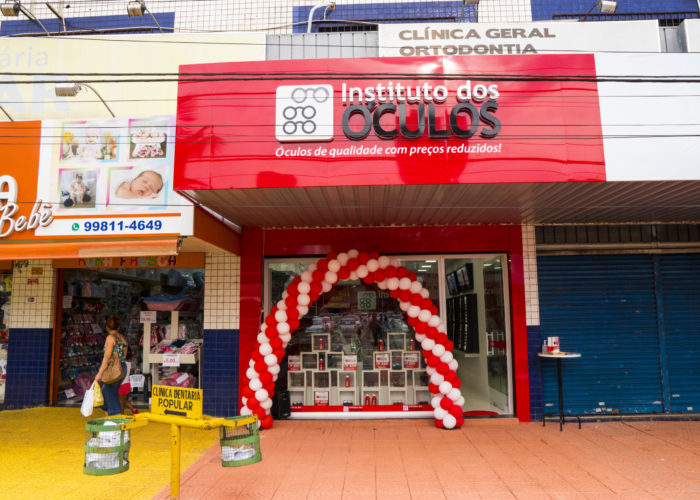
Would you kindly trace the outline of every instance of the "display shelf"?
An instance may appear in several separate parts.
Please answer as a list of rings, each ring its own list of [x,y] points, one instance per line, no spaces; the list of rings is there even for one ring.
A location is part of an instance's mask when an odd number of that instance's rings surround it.
[[[390,356],[391,370],[403,370],[403,357],[404,351],[400,350],[392,350]]]
[[[407,404],[407,375],[405,371],[392,371],[389,375],[388,403],[393,404]]]
[[[413,380],[413,403],[418,404],[424,403],[425,404],[429,404],[432,398],[432,396],[428,388],[430,382],[430,378],[426,371],[412,370]]]
[[[288,372],[288,391],[290,395],[290,403],[295,406],[300,405],[304,405],[306,402],[306,395],[307,391],[306,386],[306,373],[299,371]]]
[[[406,334],[402,332],[387,332],[387,350],[406,350]]]
[[[311,335],[312,339],[312,352],[324,352],[330,350],[330,333],[314,333]]]
[[[342,405],[353,405],[357,404],[357,376],[359,374],[355,371],[339,371],[338,373],[337,404]]]

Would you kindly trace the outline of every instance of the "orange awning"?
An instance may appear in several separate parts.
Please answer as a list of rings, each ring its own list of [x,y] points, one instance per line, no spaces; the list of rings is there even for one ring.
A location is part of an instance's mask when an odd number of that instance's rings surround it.
[[[0,260],[51,259],[98,257],[138,256],[151,255],[176,255],[178,251],[178,238],[167,238],[169,239],[104,241],[60,242],[10,243],[0,244]]]

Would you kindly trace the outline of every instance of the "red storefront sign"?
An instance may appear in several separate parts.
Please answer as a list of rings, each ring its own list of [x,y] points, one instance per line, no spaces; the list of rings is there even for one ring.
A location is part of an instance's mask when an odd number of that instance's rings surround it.
[[[181,66],[182,81],[179,85],[175,190],[326,186],[532,182],[605,181],[605,174],[595,67],[593,55],[529,55],[274,61]]]

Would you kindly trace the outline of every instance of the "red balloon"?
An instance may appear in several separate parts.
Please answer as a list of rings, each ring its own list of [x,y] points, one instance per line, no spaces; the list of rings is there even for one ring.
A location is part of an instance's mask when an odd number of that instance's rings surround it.
[[[434,315],[438,315],[439,310],[438,309],[434,304],[432,305],[431,305],[429,309],[432,314]]]
[[[275,349],[279,349],[283,347],[283,342],[279,337],[275,337],[277,338],[271,339],[270,344],[272,346],[273,350]]]
[[[297,305],[297,300],[296,296],[290,295],[285,299],[285,304],[287,305],[288,309],[296,309]]]
[[[298,296],[300,292],[299,291],[297,285],[298,284],[290,284],[286,289],[287,292],[289,296],[294,296],[294,297]]]
[[[348,279],[350,276],[350,271],[347,266],[344,266],[339,269],[338,274],[339,279],[344,280]]]
[[[452,415],[456,418],[464,416],[463,415],[463,410],[460,406],[456,405],[452,405],[450,408],[446,408],[449,412]],[[448,399],[450,398],[445,398]]]
[[[265,372],[267,369],[267,364],[262,360],[260,360],[256,362],[254,366],[254,370],[259,374]]]
[[[251,410],[256,410],[260,405],[258,400],[254,397],[250,398],[249,398],[246,404]]]
[[[415,293],[417,294],[411,294],[410,297],[410,301],[412,305],[416,306],[420,306],[423,300],[423,297],[419,294]]]
[[[275,326],[277,322],[273,314],[269,314],[265,319],[265,324],[267,324],[269,326]]]
[[[401,290],[397,289],[393,289],[395,290],[390,290],[389,293],[391,297],[396,299],[400,299],[400,296]]]
[[[325,276],[325,272],[328,271],[328,260],[326,259],[320,259],[317,263],[316,265],[318,270],[319,270],[324,273],[324,278]],[[317,280],[320,281],[322,280]]]
[[[415,327],[416,325],[419,321],[417,317],[412,317],[408,316],[406,320],[406,321],[410,326]]]
[[[417,274],[413,272],[409,272],[407,276],[412,282],[417,281]]]
[[[399,299],[403,302],[409,302],[411,298],[411,294],[409,290],[400,290],[399,297]]]
[[[263,390],[264,388],[268,393],[270,397],[272,397],[274,393],[274,383],[270,383],[268,384],[263,386]]]
[[[439,333],[436,327],[428,327],[426,334],[427,338],[429,338],[435,340],[437,337]]]
[[[325,278],[325,271],[319,270],[321,269],[317,269],[313,271],[312,276],[313,282],[322,282]]]
[[[464,418],[461,416],[456,418],[456,423],[455,428],[460,428],[464,423]]]
[[[433,304],[431,299],[429,298],[423,298],[420,304],[421,309],[431,310],[430,309],[430,308]]]
[[[274,421],[271,415],[265,415],[260,422],[260,427],[263,429],[268,429],[272,427]]]
[[[294,332],[299,326],[299,320],[295,319],[293,320],[289,320],[288,323],[290,326],[290,332]]]
[[[428,390],[433,394],[437,394],[441,391],[439,391],[439,386],[435,384],[431,383],[429,383]]]
[[[242,388],[241,393],[241,395],[249,399],[254,397],[254,392],[247,384]]]
[[[442,420],[436,419],[435,420],[435,425],[439,428],[444,428],[444,424],[443,424]]]
[[[260,420],[266,416],[265,411],[263,408],[259,407],[254,410],[253,409],[253,414],[257,415],[259,420]]]
[[[321,282],[325,279],[325,272],[322,279],[320,280],[315,281],[310,284],[310,292],[316,295],[320,295],[321,294],[323,290]]]
[[[359,253],[357,258],[362,265],[366,264],[370,257],[368,252],[359,252]]]
[[[379,253],[375,252],[371,252],[369,255],[369,258],[372,259],[379,259],[380,256]]]
[[[260,353],[258,349],[256,348],[251,355],[251,357],[255,362],[263,360],[264,356]],[[259,370],[258,373],[260,373]]]
[[[346,266],[352,271],[356,270],[359,266],[360,265],[360,261],[356,258],[351,258],[347,260]]]
[[[374,278],[373,273],[369,273],[365,278],[362,278],[362,281],[366,284],[370,284],[374,283]]]
[[[453,388],[458,388],[458,390],[461,386],[461,382],[458,377],[454,382],[451,382],[453,386]]]
[[[422,349],[422,353],[423,357],[427,360],[429,356],[433,355],[432,354],[432,352],[428,350]]]
[[[440,401],[440,407],[446,410],[450,410],[454,405],[452,401],[452,400],[447,397],[443,397]]]
[[[440,363],[441,363],[438,357],[434,355],[431,353],[427,358],[427,364],[432,367],[437,368]]]
[[[456,380],[458,380],[458,377],[455,371],[448,371],[444,376],[445,380],[446,380],[451,383],[452,383]]]
[[[443,345],[444,346],[449,340],[446,334],[444,333],[439,333],[435,340],[435,342]]]
[[[269,326],[265,331],[265,336],[269,339],[271,340],[278,337],[279,336],[279,332],[277,331],[276,324],[275,325]]]
[[[337,253],[335,252],[331,252],[326,255],[326,259],[329,261],[334,260],[332,259],[337,259]]]
[[[415,329],[417,333],[425,334],[426,330],[427,332],[428,325],[423,322],[420,321],[416,324]]]
[[[383,281],[386,277],[384,270],[380,269],[378,269],[373,273],[374,277],[375,282],[379,282]]]
[[[285,353],[284,349],[280,349],[282,348],[278,349],[273,350],[273,354],[278,358],[276,359],[280,360],[284,357]]]
[[[399,266],[397,269],[397,277],[400,279],[408,276],[408,270],[403,266]]]
[[[387,278],[391,278],[396,277],[397,273],[397,270],[395,266],[389,265],[384,270],[385,274]]]
[[[450,371],[448,364],[443,362],[439,362],[436,367],[437,372],[444,376],[445,375]]]
[[[298,308],[294,307],[295,308],[288,309],[285,311],[289,322],[289,320],[293,320],[298,318],[299,314]]]
[[[449,340],[443,345],[445,345],[445,349],[448,351],[453,351],[454,347],[454,343],[450,340]]]
[[[259,377],[261,382],[265,385],[273,383],[273,375],[268,371],[264,371],[266,372],[261,373]]]

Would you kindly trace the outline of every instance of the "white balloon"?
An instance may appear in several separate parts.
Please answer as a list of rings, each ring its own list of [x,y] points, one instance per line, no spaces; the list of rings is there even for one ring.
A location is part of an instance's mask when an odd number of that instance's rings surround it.
[[[412,294],[416,294],[420,293],[422,289],[422,285],[421,283],[417,281],[413,281],[410,286],[409,289]]]
[[[271,409],[266,409],[265,412],[266,415],[271,415]]]
[[[459,399],[461,397],[461,393],[458,388],[452,388],[446,396],[451,400],[456,403]]]
[[[289,294],[286,290],[286,288],[283,292],[281,298],[282,296],[282,301],[284,301],[289,295]]]
[[[446,415],[442,420],[443,422],[443,426],[447,429],[451,429],[455,427],[456,425],[456,418],[451,414]]]
[[[427,338],[425,334],[417,333],[415,335],[415,339],[416,339],[418,343],[422,343],[422,341],[426,338]]]
[[[328,261],[328,270],[336,274],[341,267],[341,265],[339,261],[335,259]]]
[[[439,386],[441,384],[445,381],[444,376],[439,373],[437,371],[431,375],[430,378],[431,383],[432,383]]]
[[[346,265],[349,258],[348,254],[344,252],[342,252],[338,254],[336,258],[338,262],[339,262],[341,266],[345,266]]]
[[[253,380],[254,379],[259,378],[259,374],[257,373],[253,367],[249,367],[246,371],[246,376],[249,380]]]
[[[312,274],[317,268],[317,264],[316,263],[312,263],[307,267],[307,271]]]
[[[277,306],[278,310],[286,311],[287,310],[287,306],[284,300],[280,300],[279,302],[278,300]]]
[[[446,363],[448,363],[454,359],[452,352],[448,351],[445,351],[440,357],[440,361]]]
[[[282,310],[277,310],[279,311],[276,311],[274,316],[275,320],[279,323],[286,322],[288,318],[287,315],[286,311]]]
[[[438,420],[444,420],[444,419],[448,414],[449,416],[449,412],[440,407],[434,409],[434,417]]]
[[[269,394],[267,390],[265,389],[260,389],[255,392],[255,398],[260,402],[261,402],[269,398]]]
[[[321,282],[322,288],[322,292],[325,293],[331,290],[333,285],[324,280],[325,281]]]
[[[265,400],[260,402],[260,407],[261,407],[266,410],[271,408],[273,404],[272,400],[269,397]]]
[[[400,280],[395,277],[391,277],[393,278],[389,278],[386,280],[387,284],[387,288],[390,290],[395,290],[400,287],[399,286]]]
[[[289,324],[285,322],[282,322],[277,324],[277,331],[281,334],[285,334],[290,332],[290,328]]]
[[[307,306],[311,303],[309,294],[301,294],[297,296],[297,301],[298,305],[303,306]]]
[[[257,341],[260,345],[261,344],[265,342],[269,342],[270,339],[262,332],[260,332],[257,336]]]
[[[465,401],[464,397],[460,395],[460,398],[454,403],[456,404],[462,408],[464,407]]]
[[[307,284],[312,282],[313,281],[312,272],[310,272],[307,268],[307,271],[304,271],[301,275],[301,282],[307,283]],[[303,293],[307,293],[309,292],[305,292]]]
[[[439,384],[439,388],[440,392],[441,393],[446,395],[447,394],[451,391],[453,387],[451,383],[447,381],[443,381],[443,382]]]
[[[436,396],[434,396],[431,400],[431,406],[435,409],[439,407],[440,407],[440,402],[442,398],[441,394]]]
[[[436,343],[432,350],[432,352],[435,356],[440,357],[445,353],[445,349],[444,345]]]
[[[424,298],[429,298],[429,290],[425,288],[424,288],[418,293]]]
[[[398,259],[392,258],[390,260],[390,265],[391,265],[398,268],[400,265],[400,263]]]
[[[435,341],[432,339],[426,338],[421,344],[422,348],[427,351],[432,351],[432,350],[435,345]]]
[[[457,371],[459,365],[456,359],[452,359],[449,363],[448,361],[448,365],[451,371]]]
[[[356,249],[351,249],[347,251],[347,256],[348,254],[349,258],[357,258],[359,255],[359,251]]]
[[[355,272],[360,279],[364,278],[369,274],[369,270],[366,265],[360,265]]]
[[[297,285],[297,289],[299,292],[299,294],[308,294],[310,291],[310,285],[308,282],[304,282],[302,281]]]
[[[420,306],[410,305],[408,309],[407,310],[407,315],[410,317],[417,318],[420,312]]]
[[[242,405],[245,406],[246,406],[246,404],[248,400],[249,399],[243,396],[241,397]]]
[[[291,333],[286,333],[284,334],[280,334],[279,337],[285,344],[289,342],[291,339]]]
[[[252,410],[248,407],[247,406],[243,406],[240,411],[240,415],[243,416],[249,416],[253,414]]]
[[[249,362],[249,367],[253,367],[255,365],[255,361],[252,359],[250,359]]]
[[[431,376],[435,373],[437,373],[437,372],[436,368],[429,366],[427,366],[425,370],[428,375]]]
[[[350,274],[349,279],[350,281],[354,281],[358,279],[357,273],[355,271],[351,271]]]
[[[369,259],[366,265],[366,268],[367,266],[369,272],[374,272],[379,269],[379,264],[378,260],[374,259]]]
[[[440,324],[440,320],[439,316],[435,315],[433,315],[428,322],[428,326],[432,327],[436,327]]]
[[[390,265],[391,264],[391,260],[389,257],[385,256],[380,256],[378,260],[379,267],[383,269]]]
[[[446,333],[446,326],[441,322],[437,327],[438,332],[442,333]]]
[[[276,364],[269,367],[268,370],[273,376],[275,379],[280,372],[280,365],[278,364]]]
[[[309,309],[308,306],[303,306],[299,305],[298,304],[297,309],[299,313],[299,318],[303,318],[308,312]]]
[[[265,356],[272,353],[273,349],[269,342],[266,342],[261,344],[260,345],[258,350],[263,356]]]
[[[407,312],[408,310],[411,306],[410,302],[399,302],[399,306],[402,311]]]
[[[376,284],[379,288],[383,290],[387,289],[387,280],[385,279],[381,281],[376,283]]]
[[[277,357],[273,354],[269,354],[264,357],[264,361],[267,366],[272,366],[278,363]]]
[[[334,285],[338,280],[337,271],[333,271],[329,269],[330,270],[325,273],[325,277],[324,280],[332,285]]]
[[[421,322],[423,323],[427,323],[430,319],[432,316],[432,312],[428,310],[424,309],[422,310],[421,310],[418,317]]]
[[[408,290],[410,287],[412,282],[409,277],[404,277],[399,280],[399,288],[402,290]]]
[[[278,379],[278,375],[273,375],[273,382],[276,382]],[[280,366],[278,365],[274,365],[278,367]],[[270,368],[272,368],[271,366]],[[270,371],[269,369],[268,371]]]
[[[261,389],[263,385],[259,378],[254,378],[256,379],[251,379],[249,383],[249,386],[251,390],[256,391]]]

